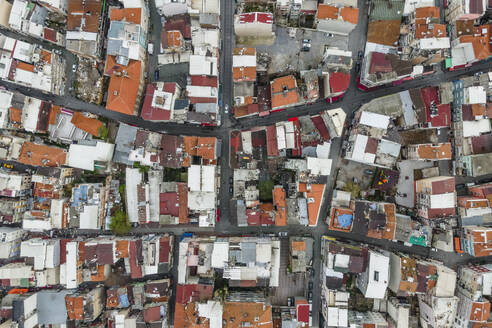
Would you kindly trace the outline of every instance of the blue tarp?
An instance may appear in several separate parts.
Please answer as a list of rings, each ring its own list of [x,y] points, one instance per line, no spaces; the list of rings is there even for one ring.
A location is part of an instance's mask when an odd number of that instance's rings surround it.
[[[128,296],[125,294],[119,296],[119,300],[123,308],[129,307],[130,304],[129,303]]]
[[[353,216],[350,214],[341,214],[343,215],[339,215],[338,218],[339,225],[343,228],[348,228],[352,224]]]

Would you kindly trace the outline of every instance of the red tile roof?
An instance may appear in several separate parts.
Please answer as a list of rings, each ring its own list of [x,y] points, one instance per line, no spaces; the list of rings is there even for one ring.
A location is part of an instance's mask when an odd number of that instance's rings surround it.
[[[218,79],[216,78],[218,77],[193,75],[192,77],[191,75],[191,85],[196,86],[201,86],[218,87]]]
[[[160,214],[163,215],[170,215],[175,217],[179,217],[179,209],[178,194],[175,192],[169,192],[165,193],[160,193],[159,197],[160,199]]]
[[[119,8],[112,7],[110,10],[110,20],[115,21],[125,21],[136,24],[140,25],[141,21],[142,13],[142,9],[140,8],[123,8],[119,9]]]
[[[329,74],[329,82],[332,94],[333,93],[343,92],[348,89],[350,81],[350,74],[348,74],[341,72],[333,72]]]
[[[108,91],[108,98],[106,108],[110,110],[129,115],[135,115],[135,110],[141,81],[142,65],[141,61],[131,60],[127,66],[117,64],[114,56],[108,56],[106,64],[106,74],[111,75]]]
[[[149,84],[147,86],[141,113],[141,117],[145,120],[156,121],[168,121],[170,118],[171,111],[165,109],[154,107],[152,105],[154,94],[157,88],[155,84]]]
[[[268,156],[278,156],[278,147],[277,140],[276,129],[275,125],[271,125],[266,128],[267,130],[267,152]]]
[[[246,13],[239,15],[239,19],[240,23],[252,23],[256,22],[260,23],[271,24],[273,23],[273,14],[269,13],[261,12],[253,12],[251,13]]]

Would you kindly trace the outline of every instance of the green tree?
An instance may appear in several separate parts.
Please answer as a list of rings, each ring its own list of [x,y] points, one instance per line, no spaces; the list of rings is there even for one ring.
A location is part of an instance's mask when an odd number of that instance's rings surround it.
[[[272,180],[265,180],[267,181],[262,181],[260,182],[258,187],[259,191],[259,197],[262,202],[272,201],[273,197],[273,193],[274,183]]]
[[[98,130],[98,135],[100,139],[107,140],[108,135],[109,131],[109,129],[104,125],[102,125]]]
[[[360,186],[352,181],[347,182],[343,188],[344,191],[349,192],[351,193],[351,197],[354,199],[358,198],[360,194],[361,188],[360,190]]]
[[[124,235],[129,233],[131,229],[131,225],[128,219],[128,218],[127,214],[123,211],[119,210],[115,212],[114,216],[111,217],[110,228],[116,236],[117,235]]]

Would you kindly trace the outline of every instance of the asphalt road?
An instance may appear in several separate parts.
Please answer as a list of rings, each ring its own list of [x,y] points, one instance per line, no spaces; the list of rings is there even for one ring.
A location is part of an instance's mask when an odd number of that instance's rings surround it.
[[[219,196],[221,217],[215,228],[199,228],[195,226],[168,226],[155,228],[139,227],[132,230],[135,235],[165,232],[172,233],[178,236],[185,232],[192,232],[199,234],[240,235],[276,234],[281,231],[286,231],[291,235],[310,235],[315,238],[314,253],[314,267],[316,271],[314,285],[319,287],[320,257],[320,241],[322,234],[369,245],[390,251],[399,251],[421,257],[435,259],[450,267],[470,262],[491,261],[492,257],[476,259],[469,256],[439,251],[435,252],[428,248],[416,246],[408,247],[396,242],[373,239],[348,233],[330,231],[323,221],[327,211],[333,188],[333,178],[328,179],[327,190],[321,211],[323,214],[317,227],[289,226],[283,228],[277,227],[238,227],[229,220],[230,199],[229,192],[229,180],[233,172],[229,165],[229,132],[234,129],[246,129],[264,125],[269,125],[286,120],[291,117],[316,114],[326,110],[340,107],[347,113],[349,121],[356,109],[373,99],[405,90],[431,85],[437,85],[441,82],[454,80],[463,76],[490,69],[490,61],[484,61],[464,70],[448,72],[439,70],[433,74],[395,86],[387,86],[368,92],[357,89],[357,76],[353,70],[349,89],[341,101],[331,104],[321,100],[313,104],[294,107],[262,117],[250,117],[238,120],[234,119],[231,113],[225,113],[224,107],[220,108],[221,127],[204,127],[192,124],[160,123],[145,121],[139,117],[127,115],[107,110],[103,107],[81,101],[69,95],[58,96],[2,80],[0,86],[51,102],[72,110],[90,112],[114,120],[156,132],[180,135],[216,136],[221,139],[221,147],[219,161],[221,172],[220,192]],[[220,63],[220,78],[222,89],[221,97],[223,106],[227,105],[232,108],[233,91],[232,74],[232,50],[234,46],[233,20],[235,9],[235,1],[221,0],[221,21],[222,45]],[[363,50],[366,41],[367,19],[367,8],[364,1],[359,1],[360,15],[354,38],[350,40],[349,47],[355,58],[359,50]],[[40,44],[49,49],[58,49],[71,59],[67,63],[76,62],[76,56],[62,48],[51,43],[17,33],[0,27],[2,33],[28,42]],[[150,38],[154,43],[154,55],[149,58],[149,69],[156,67],[156,55],[159,49],[160,17],[151,6],[151,22],[155,25]],[[313,313],[319,313],[320,297],[320,288],[314,287]],[[341,144],[340,140],[334,140],[332,147],[332,159],[338,159],[340,152]],[[78,230],[77,234],[101,234],[101,231],[88,231]],[[319,318],[315,315],[313,319],[313,326],[317,326]]]

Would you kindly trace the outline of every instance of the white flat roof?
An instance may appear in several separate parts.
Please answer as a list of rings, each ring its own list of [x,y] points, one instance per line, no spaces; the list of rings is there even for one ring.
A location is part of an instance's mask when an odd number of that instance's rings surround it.
[[[114,149],[114,144],[97,141],[96,146],[77,144],[71,144],[69,150],[67,157],[67,165],[76,168],[84,169],[94,171],[94,162],[96,161],[107,162],[111,161],[113,155]]]
[[[388,126],[390,121],[390,117],[389,116],[376,113],[369,112],[367,111],[363,111],[360,118],[360,124],[382,129],[387,129]]]
[[[313,175],[321,175],[326,176],[330,175],[331,171],[332,161],[331,159],[323,158],[321,158],[307,157],[307,167]]]
[[[233,56],[233,67],[256,67],[256,56],[254,55],[235,55],[237,56]]]
[[[188,188],[192,191],[199,191],[202,189],[200,188],[201,182],[201,172],[200,165],[191,165],[188,169]]]

